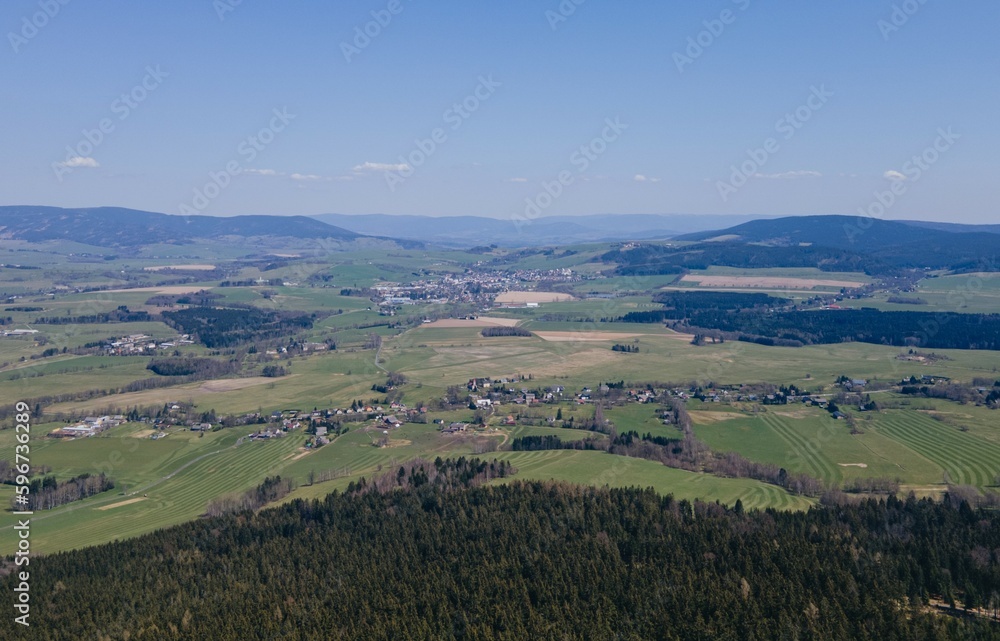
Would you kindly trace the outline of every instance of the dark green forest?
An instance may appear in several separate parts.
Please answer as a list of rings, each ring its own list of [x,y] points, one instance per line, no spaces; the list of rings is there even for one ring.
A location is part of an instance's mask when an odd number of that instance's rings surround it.
[[[626,250],[617,249],[603,254],[599,259],[618,265],[616,272],[621,275],[642,275],[681,274],[691,270],[704,270],[713,265],[739,268],[812,267],[831,272],[863,272],[870,275],[889,276],[900,273],[900,269],[877,258],[850,250],[816,246],[769,246],[719,242],[677,247],[649,244]]]
[[[1000,589],[1000,515],[916,499],[863,502],[853,506],[815,508],[806,513],[760,512],[676,500],[642,489],[594,489],[550,483],[482,484],[511,471],[500,463],[439,461],[416,463],[319,501],[296,501],[278,508],[204,519],[135,539],[31,560],[33,628],[14,632],[10,615],[0,622],[0,637],[42,639],[218,640],[285,639],[437,639],[894,640],[1000,639],[1000,627],[992,618]],[[7,576],[4,587],[10,594],[14,578]]]
[[[653,301],[670,308],[681,310],[734,310],[769,307],[784,307],[794,303],[790,299],[772,296],[764,293],[752,293],[721,291],[668,291],[658,293],[653,296]]]
[[[1000,314],[971,314],[944,312],[881,311],[869,308],[855,309],[774,312],[759,308],[734,311],[716,308],[700,309],[688,307],[674,307],[642,312],[631,312],[616,320],[635,323],[655,323],[666,322],[677,329],[694,333],[704,329],[730,333],[732,337],[767,344],[777,344],[789,346],[851,342],[943,349],[973,349],[1000,350]]]
[[[210,348],[218,348],[229,347],[257,340],[264,340],[292,335],[312,327],[315,316],[291,312],[266,311],[252,306],[244,308],[230,308],[196,307],[163,312],[162,317],[165,323],[181,332],[193,335],[200,342]]]
[[[532,333],[524,328],[518,327],[495,326],[493,327],[488,327],[481,330],[481,335],[484,337],[531,337]]]

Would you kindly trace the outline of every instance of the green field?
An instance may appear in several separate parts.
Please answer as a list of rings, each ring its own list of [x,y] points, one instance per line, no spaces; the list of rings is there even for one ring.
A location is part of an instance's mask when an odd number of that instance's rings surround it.
[[[944,491],[948,482],[985,488],[993,485],[1000,471],[1000,427],[994,426],[989,434],[936,420],[926,412],[911,410],[893,410],[857,415],[860,433],[852,435],[846,422],[833,419],[824,411],[812,408],[779,409],[772,405],[753,417],[734,413],[735,418],[715,421],[704,419],[702,412],[695,412],[696,435],[718,451],[736,451],[754,460],[782,466],[834,484],[853,478],[879,477],[900,480],[905,489],[918,489],[925,493]]]
[[[264,476],[279,474],[301,485],[289,498],[317,498],[363,476],[369,477],[413,457],[474,456],[473,443],[485,439],[498,443],[518,436],[554,434],[567,441],[587,437],[587,431],[522,426],[488,435],[443,435],[433,426],[408,425],[392,432],[390,448],[372,447],[373,435],[356,428],[317,451],[304,450],[305,435],[297,432],[276,441],[235,443],[252,429],[235,428],[205,435],[178,429],[156,442],[143,437],[144,425],[126,425],[94,438],[69,441],[39,441],[33,450],[31,460],[58,470],[61,478],[87,473],[107,473],[119,483],[113,491],[34,516],[33,548],[41,552],[71,549],[139,534],[199,517],[213,497],[254,487]],[[810,503],[778,488],[754,481],[717,478],[668,468],[656,463],[597,452],[552,451],[544,452],[497,452],[478,455],[487,458],[507,458],[520,470],[515,479],[558,479],[576,483],[650,486],[681,498],[709,498],[731,504],[738,498],[748,507],[804,508]],[[14,547],[13,516],[5,515],[0,522],[0,554]],[[310,472],[322,473],[335,470],[340,478],[307,486]],[[0,441],[0,445],[11,446],[14,440],[8,430]]]
[[[93,398],[47,405],[33,427],[32,463],[49,466],[61,481],[78,474],[108,472],[119,485],[114,491],[35,516],[33,543],[39,553],[74,548],[138,534],[198,517],[213,498],[254,487],[270,474],[291,477],[300,485],[286,500],[318,497],[411,458],[484,454],[509,459],[519,470],[515,478],[620,486],[648,486],[681,498],[742,502],[748,508],[804,509],[811,502],[755,480],[717,478],[593,451],[491,452],[520,436],[558,435],[564,442],[588,437],[590,432],[535,426],[500,427],[503,417],[520,413],[526,422],[545,422],[561,410],[564,419],[592,419],[595,407],[571,402],[576,392],[608,381],[735,384],[750,383],[795,384],[815,392],[836,393],[835,381],[841,374],[884,383],[929,373],[962,381],[1000,378],[996,352],[937,350],[942,359],[925,365],[898,359],[900,348],[850,343],[785,349],[738,342],[698,345],[659,324],[601,322],[630,312],[657,308],[651,297],[663,288],[678,287],[677,275],[625,277],[595,258],[613,247],[606,243],[554,250],[471,252],[354,247],[351,251],[303,248],[298,257],[270,266],[271,252],[297,252],[286,247],[187,245],[146,246],[128,256],[62,241],[40,248],[16,242],[0,244],[0,262],[39,266],[39,270],[4,270],[0,276],[8,307],[42,307],[41,312],[7,311],[11,327],[34,327],[40,336],[0,338],[0,406],[22,399],[101,390]],[[704,405],[691,400],[695,434],[711,447],[814,476],[832,485],[864,477],[894,477],[923,494],[939,494],[947,481],[988,489],[1000,473],[1000,431],[995,410],[940,401],[889,396],[895,405],[882,413],[856,414],[858,435],[822,410],[791,407],[750,408]],[[231,280],[277,279],[290,285],[226,287],[197,273],[179,289],[210,289],[223,304],[253,305],[262,309],[317,314],[313,326],[296,337],[303,341],[334,341],[337,350],[274,358],[239,352],[245,366],[239,377],[104,395],[131,382],[156,376],[146,368],[150,357],[113,357],[72,351],[111,338],[140,332],[164,340],[178,333],[162,322],[56,325],[32,323],[39,317],[83,316],[109,312],[123,305],[156,313],[163,309],[145,304],[157,291],[79,291],[85,288],[151,287],[183,276],[146,270],[148,266],[214,264]],[[253,428],[239,427],[200,435],[176,427],[162,440],[143,438],[146,425],[128,424],[93,439],[59,441],[43,437],[65,418],[190,401],[198,411],[231,414],[349,406],[353,400],[376,401],[388,370],[406,375],[405,402],[434,404],[452,387],[475,377],[531,377],[514,387],[565,387],[560,405],[499,407],[486,433],[445,436],[432,425],[409,424],[392,433],[391,447],[377,448],[358,423],[328,446],[312,451],[301,449],[307,436],[296,432],[279,441],[236,444]],[[458,305],[408,304],[392,317],[382,316],[368,291],[342,296],[341,289],[438,279],[480,268],[499,271],[569,269],[584,277],[554,286],[578,298],[524,309],[492,309],[480,299],[474,312],[515,319],[534,336],[484,338],[478,326],[451,329],[421,325],[422,318],[450,317]],[[904,306],[887,303],[887,294],[843,304],[926,311],[1000,312],[1000,277],[943,275],[923,280],[910,296],[926,299],[928,305]],[[629,404],[604,411],[617,430],[675,438],[680,432],[657,417],[658,405]],[[741,270],[711,266],[706,275],[870,281],[865,275],[805,269]],[[238,353],[187,344],[179,353],[225,359]],[[0,553],[13,549],[11,515],[0,516]],[[431,411],[427,418],[470,422],[472,410]],[[286,368],[286,376],[266,379],[256,376],[267,362]],[[0,428],[0,452],[14,452],[14,432]],[[383,337],[381,353],[362,348],[371,332]],[[338,478],[309,486],[309,474],[330,472]],[[622,342],[640,348],[638,353],[614,352],[611,347]],[[552,289],[551,284],[525,281],[517,289]],[[0,501],[10,501],[13,486],[0,486]],[[799,301],[814,294],[800,289],[787,294]],[[591,293],[616,294],[614,298],[587,298]],[[43,350],[55,347],[58,354],[41,358]]]
[[[555,480],[588,485],[619,487],[651,487],[663,494],[672,494],[679,499],[712,498],[730,506],[740,499],[747,508],[807,509],[811,502],[801,497],[796,497],[775,486],[747,479],[727,479],[669,468],[653,461],[615,456],[599,452],[577,451],[542,451],[538,452],[501,452],[496,457],[508,461],[519,470],[513,478],[527,480]]]

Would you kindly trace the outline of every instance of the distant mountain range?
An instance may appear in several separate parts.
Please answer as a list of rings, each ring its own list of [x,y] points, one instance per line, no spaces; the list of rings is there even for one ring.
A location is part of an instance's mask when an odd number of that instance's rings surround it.
[[[790,247],[810,245],[869,255],[894,266],[951,267],[995,257],[1000,249],[1000,225],[964,225],[949,223],[863,219],[853,216],[807,216],[757,219],[747,216],[675,215],[604,215],[544,217],[517,225],[513,220],[472,217],[433,217],[400,215],[238,216],[231,217],[183,216],[112,207],[67,209],[41,206],[0,206],[0,238],[39,242],[65,240],[101,247],[122,248],[156,244],[186,244],[198,241],[228,241],[248,239],[294,243],[305,240],[323,240],[338,243],[393,242],[408,249],[429,245],[462,248],[495,244],[504,247],[529,247],[578,244],[590,242],[672,240]]]
[[[618,215],[552,216],[519,222],[509,219],[498,219],[469,216],[441,217],[372,214],[368,215],[325,214],[314,216],[317,220],[362,234],[377,234],[421,241],[439,246],[464,247],[494,244],[505,247],[516,247],[630,240],[668,239],[677,235],[743,223],[760,217],[750,216],[667,215]]]
[[[361,234],[327,224],[312,218],[303,216],[238,216],[232,217],[182,216],[111,207],[77,209],[37,206],[0,206],[0,238],[40,242],[56,240],[67,240],[100,247],[131,247],[161,243],[186,244],[200,239],[215,240],[234,237],[273,237],[303,239],[330,239],[347,243],[361,238]]]

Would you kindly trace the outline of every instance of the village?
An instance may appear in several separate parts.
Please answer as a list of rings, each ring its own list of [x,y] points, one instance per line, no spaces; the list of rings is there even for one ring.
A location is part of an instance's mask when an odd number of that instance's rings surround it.
[[[495,297],[500,293],[524,288],[527,283],[572,283],[582,279],[572,269],[542,270],[515,269],[502,271],[470,268],[463,273],[457,274],[444,273],[438,280],[416,280],[405,284],[385,282],[371,288],[371,298],[385,315],[391,315],[401,307],[419,304],[470,304],[483,309],[488,309],[493,306]]]
[[[146,355],[169,349],[173,349],[182,345],[191,345],[195,343],[188,334],[182,334],[172,339],[158,342],[146,334],[134,334],[110,339],[103,344],[103,350],[106,355],[121,356]]]
[[[632,385],[611,381],[569,392],[563,385],[533,386],[531,373],[495,377],[485,376],[469,378],[464,386],[449,386],[446,395],[429,405],[423,402],[408,407],[397,388],[405,383],[405,378],[372,388],[387,394],[384,400],[353,401],[350,406],[308,410],[287,409],[264,415],[254,412],[236,416],[216,416],[214,412],[201,412],[189,403],[166,403],[161,409],[129,410],[127,414],[89,416],[48,433],[50,437],[67,439],[91,437],[129,421],[149,424],[155,431],[148,437],[154,440],[166,437],[177,426],[194,432],[207,432],[243,425],[261,425],[245,438],[251,441],[269,441],[301,429],[310,435],[306,448],[322,447],[354,425],[367,432],[381,432],[383,437],[406,424],[434,424],[443,435],[526,425],[558,427],[566,425],[559,405],[571,407],[593,405],[609,410],[629,404],[670,404],[675,400],[734,406],[741,409],[773,405],[801,404],[828,411],[833,419],[850,419],[841,406],[845,405],[863,413],[879,409],[870,394],[898,386],[905,393],[928,392],[929,387],[947,385],[947,377],[929,376],[905,378],[893,384],[843,376],[837,378],[833,391],[810,392],[795,385],[779,386],[765,384],[711,385],[656,383]],[[671,424],[670,412],[655,413],[665,426]],[[135,335],[129,344],[141,346],[147,337]],[[379,448],[388,444],[389,437],[372,441]],[[992,390],[980,388],[975,390],[983,396]]]

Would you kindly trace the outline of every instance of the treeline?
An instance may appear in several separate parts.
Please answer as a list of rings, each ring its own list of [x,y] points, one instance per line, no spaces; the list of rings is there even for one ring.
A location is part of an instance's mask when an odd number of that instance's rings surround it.
[[[224,280],[220,282],[219,287],[251,287],[264,285],[265,286],[281,286],[284,280],[280,278],[274,278],[272,279],[267,279],[262,282],[258,282],[256,279],[242,280]]]
[[[205,514],[209,516],[220,516],[226,514],[247,511],[255,511],[270,503],[285,497],[297,487],[292,479],[283,479],[279,476],[265,478],[262,483],[255,488],[242,493],[228,495],[212,501],[208,504]]]
[[[511,449],[525,451],[552,449],[598,450],[615,455],[655,461],[668,467],[732,478],[747,478],[778,486],[794,494],[819,498],[830,489],[821,481],[805,474],[790,472],[780,466],[753,461],[735,452],[713,452],[708,445],[694,436],[686,408],[678,403],[670,411],[670,422],[680,430],[679,437],[671,438],[629,431],[620,434],[603,423],[599,417],[587,422],[568,421],[561,425],[565,428],[584,429],[601,432],[607,435],[564,442],[554,435],[519,437],[511,441]],[[604,413],[598,408],[598,417]]]
[[[145,304],[159,307],[181,305],[188,305],[207,306],[212,304],[216,301],[224,297],[220,294],[211,292],[207,290],[202,290],[194,293],[182,294],[162,294],[154,296],[148,299]]]
[[[553,435],[545,435],[543,436],[531,436],[519,437],[512,440],[510,447],[512,451],[535,451],[564,449],[564,444],[560,437]]]
[[[221,360],[206,358],[198,358],[189,356],[176,358],[154,358],[146,365],[147,369],[161,376],[187,376],[199,374],[210,377],[232,373],[232,364]]]
[[[154,320],[154,317],[145,311],[131,311],[125,306],[120,306],[114,311],[90,315],[51,317],[38,317],[32,323],[39,324],[59,325],[72,324],[98,324],[116,322],[124,323],[133,322],[146,322]]]
[[[267,311],[248,306],[244,308],[195,307],[162,313],[164,322],[181,332],[195,336],[199,342],[210,348],[219,348],[230,347],[253,341],[262,341],[294,334],[312,327],[315,314],[311,316],[302,313],[290,312]]]
[[[718,243],[703,243],[682,248],[651,244],[644,244],[636,248],[625,250],[613,250],[602,255],[601,260],[618,264],[617,273],[621,275],[650,275],[683,274],[691,270],[704,270],[714,265],[746,269],[769,268],[815,268],[830,272],[862,272],[872,275],[893,275],[900,271],[881,259],[847,250],[815,246],[770,246],[722,242]]]
[[[424,487],[434,487],[443,491],[452,491],[480,486],[492,480],[506,478],[516,473],[516,469],[508,462],[495,460],[489,462],[479,459],[469,459],[462,457],[455,459],[442,459],[438,456],[433,463],[423,458],[414,459],[399,466],[394,470],[374,478],[369,482],[363,478],[358,482],[351,482],[346,490],[348,495],[359,495],[369,493],[387,493],[399,490],[412,490]]]
[[[733,478],[748,478],[779,486],[794,494],[819,497],[828,489],[821,481],[805,474],[790,472],[780,466],[753,461],[736,452],[715,452],[693,434],[691,419],[684,404],[676,403],[668,409],[670,423],[680,429],[681,437],[674,439],[646,435],[640,438],[637,433],[627,433],[613,438],[608,448],[609,453],[657,461],[669,467]]]
[[[928,385],[920,385],[915,377],[911,377],[911,383],[900,385],[900,394],[948,400],[960,403],[981,403],[991,408],[997,408],[1000,404],[1000,380],[990,387],[988,383],[971,385],[946,382],[936,383]]]
[[[108,491],[115,487],[115,481],[102,473],[94,476],[87,473],[59,483],[54,475],[31,479],[29,486],[27,506],[17,502],[15,497],[11,499],[11,507],[15,510],[32,511],[53,509],[62,505]]]
[[[261,376],[268,378],[276,378],[286,376],[288,372],[284,366],[276,365],[267,365],[262,368]]]
[[[621,317],[610,320],[632,323],[660,323],[673,320],[681,321],[706,311],[730,313],[743,310],[760,310],[785,307],[793,303],[788,299],[780,298],[760,293],[717,292],[702,292],[665,292],[654,296],[654,301],[664,305],[663,309],[638,312],[630,312]]]
[[[625,322],[669,322],[676,329],[693,333],[701,330],[722,332],[746,341],[787,346],[860,342],[903,347],[914,346],[929,348],[1000,350],[1000,314],[969,314],[948,312],[881,311],[869,308],[855,309],[790,312],[699,310],[681,314],[676,310],[631,313],[620,319]]]
[[[33,599],[31,614],[45,639],[129,638],[135,641],[170,639],[470,639],[800,639],[858,641],[936,641],[946,639],[1000,640],[1000,626],[994,622],[1000,578],[1000,514],[914,499],[877,501],[798,512],[754,512],[660,496],[651,490],[582,488],[551,483],[517,483],[451,490],[406,470],[407,488],[372,492],[369,484],[313,501],[298,500],[272,510],[200,520],[125,541],[31,559],[31,593],[59,597]],[[14,638],[17,625],[11,615],[0,620],[0,636]],[[19,577],[14,572],[0,579],[0,588],[12,592]]]
[[[858,478],[845,481],[842,491],[850,493],[870,494],[896,495],[900,489],[900,479],[876,478]]]
[[[174,386],[219,377],[223,377],[238,374],[241,370],[240,360],[235,358],[227,361],[216,360],[217,366],[198,371],[192,374],[186,375],[139,379],[117,387],[101,388],[41,396],[23,400],[34,406],[45,407],[53,404],[85,401],[102,397]],[[0,419],[8,418],[16,413],[15,403],[0,406]]]
[[[528,337],[532,336],[532,332],[520,327],[513,327],[496,326],[484,328],[481,332],[482,337]]]
[[[612,351],[627,353],[637,353],[641,351],[638,345],[620,344],[616,344],[611,347]]]
[[[777,297],[762,293],[755,293],[699,291],[684,292],[670,291],[659,293],[653,297],[653,301],[661,304],[666,307],[679,310],[683,312],[708,309],[721,310],[738,310],[743,309],[783,307],[792,303],[790,299]]]

